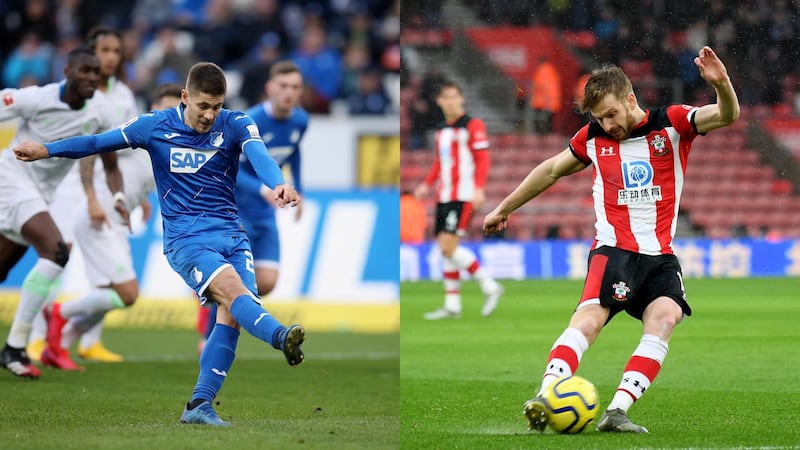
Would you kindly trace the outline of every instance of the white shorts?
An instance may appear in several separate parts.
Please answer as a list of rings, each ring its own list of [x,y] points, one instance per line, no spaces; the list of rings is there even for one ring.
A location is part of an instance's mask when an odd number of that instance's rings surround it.
[[[22,235],[22,227],[36,214],[48,211],[48,205],[35,183],[23,172],[14,167],[9,167],[4,160],[0,159],[0,209],[0,233],[15,243],[26,246],[30,245]]]
[[[80,164],[74,164],[73,166],[59,185],[54,195],[49,207],[50,213],[54,221],[58,227],[65,242],[71,244],[74,240],[74,231],[78,218],[82,215],[88,216],[88,212],[85,207],[86,203],[86,196],[81,181],[78,169]]]
[[[86,275],[92,286],[104,286],[121,283],[136,279],[127,228],[112,221],[112,225],[105,224],[100,230],[91,227],[88,212],[79,216],[75,228],[75,241],[80,248],[83,257]]]

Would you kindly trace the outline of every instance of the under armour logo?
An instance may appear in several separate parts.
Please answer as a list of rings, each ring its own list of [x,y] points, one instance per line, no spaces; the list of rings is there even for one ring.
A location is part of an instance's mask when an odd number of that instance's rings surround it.
[[[614,155],[614,147],[601,147],[601,151],[600,155],[603,156],[610,156]]]

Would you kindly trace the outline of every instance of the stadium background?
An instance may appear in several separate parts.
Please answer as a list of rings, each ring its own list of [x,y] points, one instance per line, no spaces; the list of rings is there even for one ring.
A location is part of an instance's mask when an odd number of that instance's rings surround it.
[[[583,278],[588,241],[594,235],[590,188],[591,170],[585,170],[562,181],[515,213],[504,236],[483,237],[480,228],[484,216],[540,162],[564,149],[584,119],[573,108],[580,76],[605,63],[616,63],[626,71],[643,108],[666,103],[704,104],[713,100],[713,89],[700,78],[692,60],[701,46],[709,44],[725,62],[740,99],[743,115],[734,125],[698,138],[693,146],[679,218],[676,247],[688,277],[800,276],[800,207],[798,164],[800,160],[800,68],[797,64],[799,11],[793,2],[750,2],[731,8],[727,2],[621,2],[404,1],[402,20],[401,137],[401,192],[411,191],[424,177],[433,160],[431,131],[440,115],[432,97],[440,80],[450,77],[464,86],[467,113],[485,120],[490,136],[492,162],[485,206],[474,214],[467,238],[490,272],[501,278]],[[551,131],[543,132],[533,129],[530,105],[532,75],[542,59],[554,63],[560,77],[561,103],[553,115]],[[401,244],[401,280],[440,279],[438,250],[426,243]],[[433,198],[424,201],[428,212],[426,238],[431,239]]]
[[[183,83],[190,64],[202,60],[214,61],[225,69],[229,87],[225,107],[242,110],[261,100],[270,64],[277,59],[292,59],[300,65],[307,83],[302,105],[313,115],[302,146],[305,205],[302,221],[294,223],[292,211],[279,211],[282,252],[281,279],[269,299],[271,310],[279,317],[303,322],[310,331],[329,331],[395,333],[399,331],[399,296],[397,279],[399,139],[398,132],[399,88],[399,1],[318,2],[262,0],[192,0],[165,2],[144,0],[55,2],[46,0],[0,1],[0,45],[1,89],[63,80],[64,57],[94,25],[109,25],[122,31],[125,45],[127,83],[135,93],[141,112],[146,111],[157,84],[172,81]],[[155,197],[153,220],[136,223],[132,246],[143,297],[132,309],[110,313],[106,325],[144,327],[160,326],[194,328],[196,303],[182,281],[175,275],[162,255],[160,218]],[[31,250],[0,288],[0,322],[10,323],[18,300],[17,290],[36,257]],[[73,255],[65,273],[62,298],[71,298],[87,291],[79,249]],[[15,122],[0,123],[0,148],[5,148],[14,134]]]

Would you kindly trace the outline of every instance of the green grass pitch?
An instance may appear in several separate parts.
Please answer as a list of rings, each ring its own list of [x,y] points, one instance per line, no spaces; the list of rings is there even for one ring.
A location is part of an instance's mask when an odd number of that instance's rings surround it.
[[[481,318],[482,297],[474,281],[463,283],[463,311],[461,319],[431,322],[423,320],[422,313],[440,307],[443,296],[440,282],[401,283],[401,448],[426,449],[595,449],[656,448],[800,448],[800,313],[800,278],[777,279],[688,279],[685,284],[694,315],[676,328],[663,369],[648,393],[628,412],[633,421],[649,428],[650,435],[629,435],[598,433],[593,425],[580,435],[528,432],[522,412],[522,404],[537,390],[551,345],[566,326],[582,289],[582,281],[505,281],[506,294],[492,317]],[[626,362],[641,337],[641,323],[621,313],[606,328],[586,354],[577,373],[597,385],[603,411],[613,395]]]
[[[345,449],[390,449],[399,447],[399,339],[397,334],[327,334],[308,332],[305,346],[306,362],[295,368],[288,367],[281,353],[243,332],[233,367],[219,396],[217,410],[222,418],[233,423],[234,427],[220,428],[178,424],[180,415],[195,383],[198,368],[197,335],[191,330],[106,329],[103,339],[108,347],[127,356],[127,362],[115,364],[87,363],[85,373],[63,372],[45,368],[39,381],[18,380],[5,370],[0,370],[0,448],[5,449]],[[1,326],[0,335],[7,336],[8,326]]]

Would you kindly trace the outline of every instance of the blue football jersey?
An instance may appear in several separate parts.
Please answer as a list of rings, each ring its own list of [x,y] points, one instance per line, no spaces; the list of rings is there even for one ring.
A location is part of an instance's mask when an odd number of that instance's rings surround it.
[[[162,212],[165,251],[170,250],[177,238],[203,235],[209,232],[219,233],[239,231],[243,228],[239,219],[234,189],[239,168],[239,157],[245,144],[250,140],[260,140],[258,129],[250,117],[242,112],[222,109],[211,130],[205,133],[198,133],[184,124],[184,106],[180,105],[175,108],[144,114],[124,125],[121,129],[125,139],[131,147],[146,148],[150,154]]]
[[[268,101],[248,109],[246,114],[251,117],[257,126],[270,155],[280,167],[288,163],[291,168],[294,187],[298,192],[302,192],[300,173],[301,162],[300,143],[308,125],[309,116],[306,111],[298,107],[294,108],[290,117],[283,119],[273,117],[272,104]],[[251,220],[266,219],[274,217],[274,210],[263,198],[260,193],[261,184],[246,154],[240,154],[239,181],[236,186],[236,193],[242,217]]]

